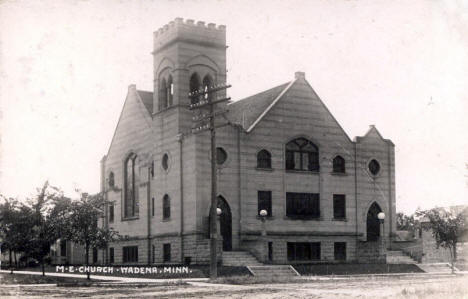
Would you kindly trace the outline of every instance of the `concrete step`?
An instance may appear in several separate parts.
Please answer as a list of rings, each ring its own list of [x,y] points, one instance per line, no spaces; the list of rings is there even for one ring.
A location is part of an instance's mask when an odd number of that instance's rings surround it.
[[[406,256],[404,252],[400,250],[387,250],[386,252],[387,256]]]
[[[447,263],[433,263],[431,264],[417,264],[417,266],[425,272],[430,273],[450,273],[452,272],[451,265]],[[459,269],[455,269],[456,272]]]
[[[402,251],[398,251],[392,250],[394,251],[387,251],[386,254],[386,263],[389,264],[416,264],[417,262],[403,252]]]
[[[292,266],[288,265],[270,265],[266,266],[265,265],[261,266],[248,266],[249,271],[255,276],[268,277],[292,277],[299,276],[299,274]]]
[[[256,266],[261,265],[263,264],[259,263],[257,259],[247,251],[224,251],[222,257],[222,261],[223,265],[228,266],[243,266],[254,265]]]

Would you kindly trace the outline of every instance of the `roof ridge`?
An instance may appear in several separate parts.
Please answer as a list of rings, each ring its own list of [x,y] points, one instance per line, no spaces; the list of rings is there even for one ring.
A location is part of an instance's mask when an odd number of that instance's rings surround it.
[[[247,130],[247,133],[251,132],[254,128],[261,120],[274,106],[283,96],[291,87],[296,81],[297,83],[297,79],[291,81],[280,93],[270,104],[261,114]]]
[[[233,102],[228,105],[234,105],[243,101],[250,99],[254,97],[257,97],[263,94],[265,94],[274,90],[275,89],[279,88],[279,87],[288,85],[291,82],[288,82],[281,84],[263,91],[259,92],[241,99]]]

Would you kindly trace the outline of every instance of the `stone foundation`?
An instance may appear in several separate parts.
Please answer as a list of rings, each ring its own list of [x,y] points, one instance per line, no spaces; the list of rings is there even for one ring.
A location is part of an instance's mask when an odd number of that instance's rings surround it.
[[[378,241],[372,242],[371,241],[367,242],[357,241],[357,262],[362,263],[386,263],[386,256],[383,252],[382,243]]]

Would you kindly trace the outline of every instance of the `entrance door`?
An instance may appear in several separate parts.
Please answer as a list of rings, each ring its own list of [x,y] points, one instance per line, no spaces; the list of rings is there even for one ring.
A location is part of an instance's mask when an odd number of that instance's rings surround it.
[[[374,202],[369,209],[369,210],[367,214],[367,241],[376,241],[379,239],[380,235],[380,224],[379,220],[377,216],[382,210],[378,204]]]
[[[227,202],[222,196],[218,196],[218,208],[220,208],[222,212],[220,216],[220,233],[223,239],[223,251],[231,251],[232,249],[232,217],[230,208]]]

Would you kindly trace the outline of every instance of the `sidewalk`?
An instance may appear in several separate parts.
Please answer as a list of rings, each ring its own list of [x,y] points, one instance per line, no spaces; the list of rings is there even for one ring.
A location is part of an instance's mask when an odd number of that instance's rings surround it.
[[[391,277],[408,278],[419,278],[440,277],[461,276],[468,275],[468,271],[457,271],[454,273],[441,272],[421,273],[391,273],[369,274],[365,274],[343,275],[325,275],[321,276],[315,275],[306,275],[298,277],[306,280],[314,280],[318,281],[323,280],[338,280],[361,279],[366,279],[373,278],[375,279]]]
[[[142,278],[128,277],[123,277],[109,276],[97,275],[91,274],[91,279],[111,282],[118,283],[163,283],[183,281],[186,282],[193,281],[197,282],[208,281],[208,278],[187,278],[165,279]],[[52,277],[63,277],[82,278],[86,278],[86,273],[79,274],[57,273],[50,272],[46,272],[44,275]],[[15,274],[42,275],[42,272],[28,271],[13,271],[14,275]],[[10,270],[0,270],[0,273],[10,274]]]
[[[399,273],[377,274],[340,275],[314,276],[313,275],[307,276],[308,275],[296,277],[299,280],[321,281],[338,280],[363,279],[375,278],[376,279],[390,277],[412,278],[439,277],[446,277],[460,275],[468,275],[468,271],[458,271],[454,274],[442,272],[440,273]],[[107,276],[91,274],[91,279],[117,284],[122,283],[173,283],[183,281],[195,285],[202,283],[199,285],[221,285],[217,284],[209,283],[209,278],[174,278],[168,279],[146,278],[125,277]],[[46,276],[55,277],[86,278],[86,273],[78,274],[63,273],[45,272]],[[28,271],[14,271],[15,274],[42,275],[42,272]],[[10,270],[0,270],[0,273],[10,274]]]

